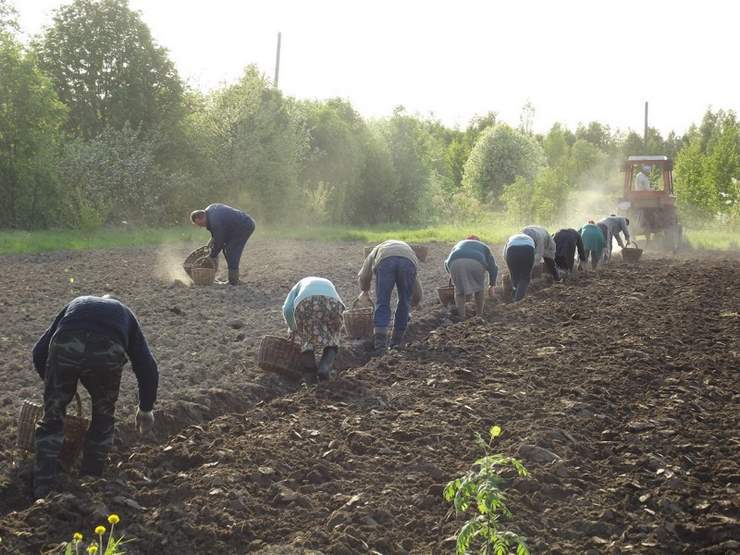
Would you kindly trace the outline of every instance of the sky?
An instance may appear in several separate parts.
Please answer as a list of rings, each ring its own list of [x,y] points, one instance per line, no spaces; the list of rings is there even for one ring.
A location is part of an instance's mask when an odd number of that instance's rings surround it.
[[[501,120],[518,125],[522,107],[527,101],[535,107],[534,131],[545,132],[556,121],[572,128],[595,119],[618,129],[643,130],[644,102],[648,100],[650,125],[665,134],[672,130],[682,134],[692,123],[698,123],[708,107],[740,111],[740,48],[736,26],[740,18],[740,2],[721,0],[688,1],[636,0],[511,0],[507,1],[325,0],[130,0],[130,7],[140,11],[159,45],[167,48],[183,80],[204,92],[236,80],[252,62],[271,78],[274,73],[277,32],[283,33],[279,85],[283,93],[300,98],[346,98],[365,117],[383,117],[402,104],[410,113],[432,114],[448,125],[464,128],[473,116],[495,111]],[[30,37],[51,23],[52,12],[67,0],[11,0],[19,11],[22,30]]]

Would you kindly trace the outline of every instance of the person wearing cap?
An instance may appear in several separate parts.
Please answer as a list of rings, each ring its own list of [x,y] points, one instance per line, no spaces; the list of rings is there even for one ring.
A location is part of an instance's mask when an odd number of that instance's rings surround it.
[[[548,231],[544,227],[536,225],[528,225],[520,232],[531,237],[535,244],[535,264],[540,262],[540,260],[544,261],[545,266],[555,281],[560,281],[561,277],[555,263],[556,245],[554,240]]]
[[[113,445],[115,406],[118,398],[123,367],[129,359],[138,382],[139,404],[135,418],[136,428],[142,433],[150,429],[154,422],[153,410],[158,386],[158,369],[136,317],[128,307],[116,299],[106,295],[102,297],[90,296],[77,297],[63,308],[33,348],[33,365],[45,384],[44,393],[44,414],[35,432],[36,456],[33,480],[33,492],[36,499],[46,496],[55,486],[58,469],[58,457],[64,441],[64,417],[67,405],[73,400],[79,380],[89,393],[92,403],[92,414],[89,428],[86,434],[80,471],[84,475],[101,476],[109,453]]]
[[[651,169],[651,167],[645,164],[638,172],[635,177],[635,182],[634,191],[647,191],[652,190],[652,184],[649,176]]]
[[[373,248],[364,261],[358,275],[358,280],[361,292],[360,299],[368,298],[373,276],[376,277],[375,289],[376,301],[374,316],[374,354],[378,355],[385,351],[387,343],[387,337],[391,314],[390,304],[393,288],[397,289],[398,299],[394,321],[394,327],[390,343],[391,348],[401,348],[409,319],[410,308],[418,305],[422,298],[422,287],[417,275],[419,261],[411,246],[400,240],[387,240]]]
[[[485,302],[485,291],[487,287],[489,297],[494,297],[496,277],[499,271],[490,248],[475,235],[471,235],[454,246],[444,263],[445,269],[450,276],[455,289],[455,304],[457,315],[464,320],[466,316],[465,307],[465,299],[467,295],[474,295],[476,315],[482,315]]]
[[[254,219],[242,211],[224,204],[215,203],[210,205],[203,210],[196,210],[191,213],[190,217],[193,224],[205,228],[211,232],[212,238],[210,245],[209,257],[213,260],[213,266],[217,268],[217,257],[222,250],[228,266],[228,284],[233,285],[239,284],[239,266],[242,253],[256,226]]]
[[[576,249],[577,250],[581,268],[586,259],[583,242],[580,234],[577,230],[570,228],[565,228],[556,232],[553,238],[556,244],[556,248],[555,261],[558,268],[567,272],[572,272],[574,267]]]
[[[590,256],[592,269],[596,269],[602,258],[606,242],[602,230],[595,224],[593,220],[589,220],[579,231],[582,240],[585,256],[580,268],[585,268],[585,264]]]
[[[509,238],[504,248],[503,253],[509,272],[513,294],[514,303],[520,301],[525,297],[531,278],[532,271],[535,260],[535,242],[529,235],[522,233],[518,233]]]

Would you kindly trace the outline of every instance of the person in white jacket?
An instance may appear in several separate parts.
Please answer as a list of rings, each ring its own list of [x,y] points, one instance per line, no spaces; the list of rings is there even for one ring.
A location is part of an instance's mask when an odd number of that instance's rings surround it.
[[[555,260],[556,250],[556,244],[553,238],[545,227],[534,225],[529,225],[522,229],[521,233],[529,236],[534,241],[535,247],[535,256],[534,263],[536,264],[543,260],[547,269],[553,277],[555,281],[560,281],[560,274],[556,266]]]

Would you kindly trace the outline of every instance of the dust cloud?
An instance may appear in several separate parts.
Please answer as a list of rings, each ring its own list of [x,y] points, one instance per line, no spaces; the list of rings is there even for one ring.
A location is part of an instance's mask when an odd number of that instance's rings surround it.
[[[171,247],[161,246],[157,253],[157,257],[154,269],[154,275],[156,279],[166,282],[171,283],[177,280],[185,284],[190,285],[191,281],[189,277],[182,267],[184,256]]]

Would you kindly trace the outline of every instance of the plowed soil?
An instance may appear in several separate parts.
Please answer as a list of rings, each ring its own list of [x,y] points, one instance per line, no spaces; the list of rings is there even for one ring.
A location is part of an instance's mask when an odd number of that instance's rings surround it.
[[[455,532],[465,520],[452,514],[440,494],[445,484],[468,469],[481,452],[473,437],[497,423],[505,430],[495,450],[522,458],[531,476],[510,480],[508,504],[514,515],[505,525],[526,537],[532,553],[740,553],[740,389],[738,378],[740,347],[740,261],[737,256],[668,259],[647,257],[635,266],[621,263],[548,287],[542,282],[522,304],[492,303],[484,315],[454,324],[434,296],[434,288],[447,283],[441,263],[450,245],[433,245],[420,273],[426,290],[425,302],[414,315],[407,349],[370,360],[366,344],[347,344],[340,357],[338,377],[327,383],[291,381],[261,372],[254,364],[255,342],[265,333],[283,333],[280,305],[292,284],[306,274],[331,277],[347,302],[356,294],[355,275],[362,259],[362,245],[254,240],[245,255],[246,285],[192,288],[172,281],[174,268],[189,249],[166,254],[154,248],[0,258],[9,271],[0,275],[0,377],[5,386],[0,393],[0,553],[36,553],[55,548],[79,529],[87,533],[111,511],[121,515],[128,553],[383,553],[453,553]],[[30,494],[29,455],[14,448],[16,411],[21,398],[41,399],[41,384],[30,363],[30,348],[64,303],[79,294],[113,292],[136,311],[161,368],[156,434],[141,439],[129,425],[136,404],[134,375],[126,370],[119,403],[116,447],[104,480],[63,476],[64,491],[33,503]]]

